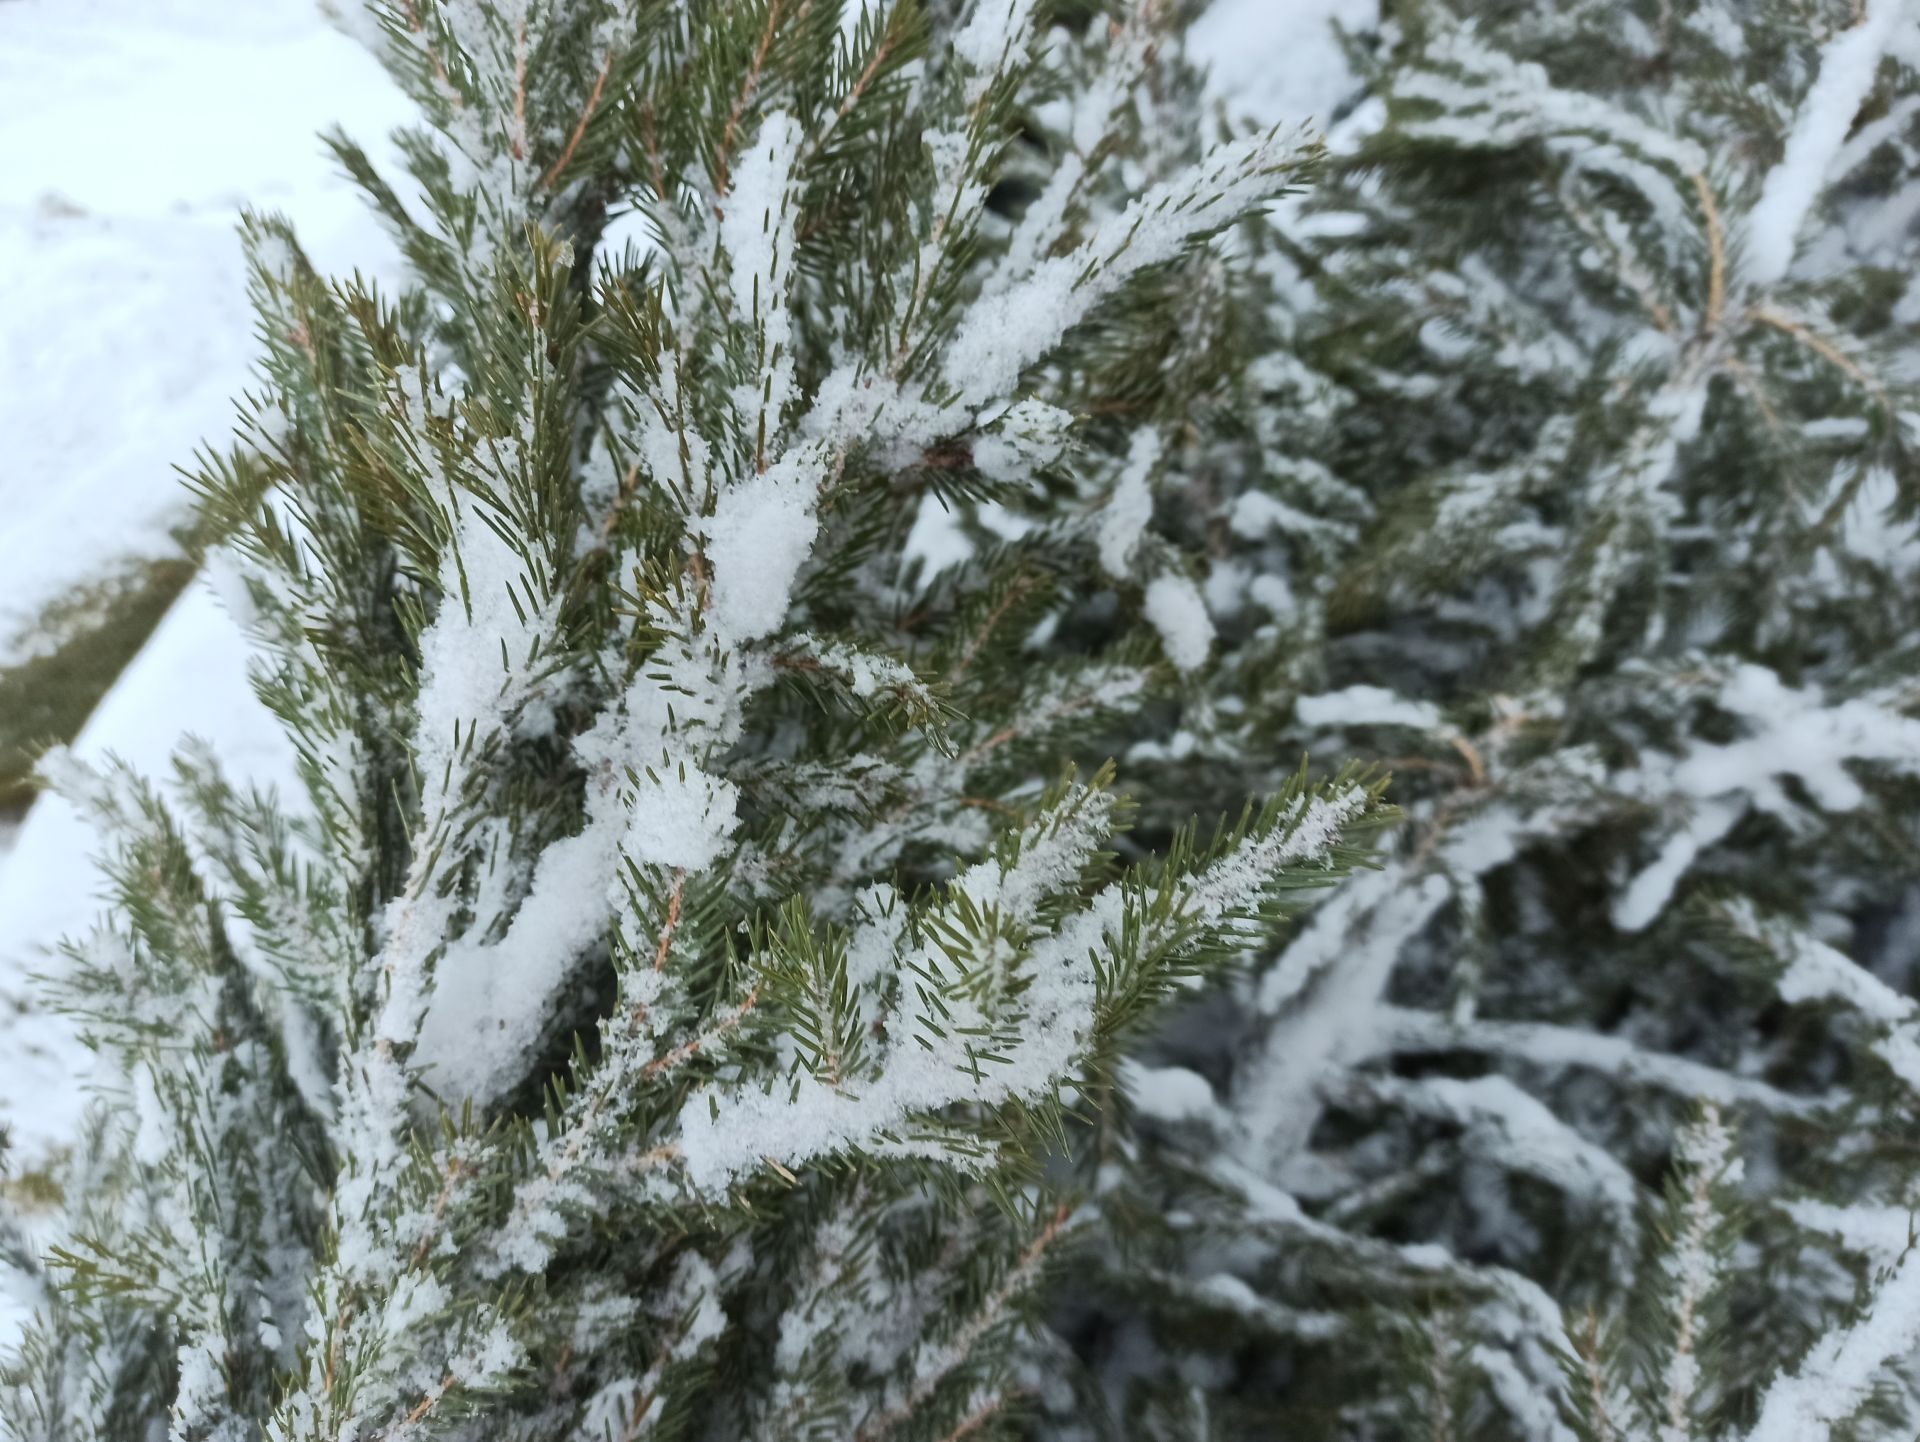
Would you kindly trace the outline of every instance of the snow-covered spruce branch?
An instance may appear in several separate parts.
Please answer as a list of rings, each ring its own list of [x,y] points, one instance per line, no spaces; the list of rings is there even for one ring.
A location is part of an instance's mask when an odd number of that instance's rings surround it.
[[[910,910],[893,897],[873,896],[867,918],[838,947],[833,991],[844,994],[855,1038],[888,1013],[885,1047],[858,1069],[849,1069],[843,1050],[823,1040],[801,1075],[766,1090],[753,1085],[690,1097],[680,1119],[682,1152],[692,1184],[705,1191],[720,1188],[760,1164],[790,1167],[833,1153],[954,1156],[965,1166],[994,1160],[973,1126],[954,1134],[926,1122],[958,1104],[992,1108],[1010,1101],[1038,1102],[1074,1079],[1098,1042],[1127,1024],[1153,992],[1201,955],[1218,950],[1364,814],[1368,794],[1353,786],[1270,805],[1231,841],[1195,853],[1192,838],[1178,840],[1160,878],[1110,884],[1083,907],[1057,915],[1059,889],[1086,875],[1112,834],[1112,799],[1102,791],[1072,788],[1041,808],[1037,821],[1002,837],[994,857],[963,872],[930,907]],[[811,1030],[818,1036],[837,1020],[824,1016]]]
[[[1900,1257],[1914,1178],[1906,1085],[1914,733],[1911,311],[1869,313],[1857,299],[1914,262],[1916,32],[1910,6],[1817,4],[1792,28],[1763,6],[1520,5],[1504,11],[1426,0],[1365,37],[1320,185],[1273,214],[1261,284],[1185,307],[1193,330],[1221,314],[1279,342],[1236,378],[1233,408],[1195,421],[1184,442],[1114,460],[1103,487],[1113,557],[1153,564],[1125,527],[1164,474],[1188,477],[1180,535],[1205,539],[1213,666],[1174,737],[1141,742],[1128,759],[1181,787],[1229,787],[1307,747],[1365,755],[1392,769],[1406,820],[1384,869],[1332,893],[1238,995],[1170,1032],[1126,1072],[1140,1128],[1115,1142],[1102,1208],[1135,1247],[1114,1249],[1095,1311],[1112,1334],[1154,1338],[1102,1367],[1100,1385],[1152,1437],[1303,1415],[1326,1395],[1355,1433],[1560,1437],[1577,1402],[1589,1436],[1737,1436],[1768,1394],[1846,1355],[1875,1380],[1785,1415],[1807,1435],[1907,1436],[1920,1412],[1906,1367],[1852,1332]],[[1385,1242],[1434,1260],[1490,1259],[1550,1285],[1575,1319],[1572,1376],[1561,1386],[1558,1307],[1544,1352],[1488,1327],[1455,1297],[1393,1295]],[[1699,1229],[1680,1217],[1641,1227],[1646,1178],[1671,1165],[1693,1099],[1711,1101],[1750,1165],[1725,1168],[1713,1286],[1667,1287]],[[1431,1358],[1326,1343],[1369,1330],[1383,1308],[1405,1336],[1446,1336],[1457,1390],[1429,1415],[1391,1401],[1435,1394]],[[1226,1259],[1249,1301],[1199,1318],[1192,1297]],[[1304,1388],[1224,1367],[1255,1342]],[[1304,1311],[1334,1319],[1319,1337],[1271,1325]],[[1292,1229],[1288,1249],[1247,1241],[1266,1225]],[[1346,1282],[1302,1237],[1352,1260]],[[1141,1253],[1161,1264],[1151,1287],[1129,1268]]]
[[[1185,21],[1285,12],[1281,54],[1312,49],[1300,7],[1033,0],[392,0],[341,20],[381,50],[422,108],[397,178],[335,138],[409,266],[390,294],[318,276],[283,221],[247,222],[264,376],[237,440],[197,480],[231,604],[260,639],[258,686],[297,744],[306,796],[256,797],[194,749],[165,786],[71,772],[66,788],[107,822],[114,915],[51,968],[108,1060],[100,1124],[58,1179],[71,1201],[28,1279],[44,1315],[8,1376],[6,1425],[37,1442],[136,1437],[580,1441],[711,1438],[1184,1442],[1298,1431],[1520,1439],[1910,1438],[1920,1420],[1911,1364],[1915,677],[1916,28],[1898,3],[1403,3],[1355,40],[1325,146],[1270,119],[1209,147],[1218,118],[1182,48]],[[1376,871],[1335,883],[1380,811],[1366,786],[1298,774],[1300,755],[1366,757],[1405,810]],[[1212,842],[1187,827],[1268,797]]]
[[[986,203],[1017,164],[1015,135],[1065,72],[1032,2],[619,6],[595,0],[390,0],[342,21],[375,46],[422,107],[398,184],[344,137],[333,145],[398,241],[411,273],[394,295],[318,276],[283,221],[247,222],[265,380],[231,454],[209,457],[196,483],[260,650],[256,684],[299,750],[306,801],[249,796],[196,749],[167,792],[49,765],[121,853],[111,922],[73,948],[66,993],[127,1080],[96,1155],[141,1206],[113,1224],[76,1210],[67,1287],[5,1396],[21,1429],[48,1385],[73,1407],[35,1436],[253,1439],[961,1436],[997,1424],[1071,1208],[1057,1166],[1095,1128],[1086,1108],[1170,993],[1206,980],[1359,858],[1381,791],[1353,774],[1282,777],[1233,824],[1123,840],[1133,812],[1098,761],[1211,653],[1193,553],[1155,538],[1137,495],[1170,417],[1121,419],[1103,402],[1162,359],[1133,299],[1215,260],[1207,242],[1312,169],[1318,143],[1288,130],[1203,147],[1196,115],[1142,143],[1173,18],[1160,4],[1061,44],[1102,99],[1053,159],[1067,175],[1016,242]],[[1018,534],[931,571],[907,543],[944,506],[1034,510]],[[1092,542],[1091,503],[1123,456],[1142,460],[1121,535]],[[885,1317],[885,1335],[809,1320]],[[1033,665],[1064,621],[1077,639]]]

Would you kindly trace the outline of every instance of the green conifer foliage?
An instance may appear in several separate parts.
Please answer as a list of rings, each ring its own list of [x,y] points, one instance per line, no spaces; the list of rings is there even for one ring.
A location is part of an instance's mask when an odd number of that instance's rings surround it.
[[[1010,1428],[1033,1389],[1017,1363],[1043,1278],[1093,1220],[1046,1162],[1110,1090],[1116,1057],[1164,999],[1266,938],[1297,892],[1335,881],[1383,813],[1376,783],[1293,770],[1207,828],[1156,826],[1152,856],[1123,840],[1135,811],[1101,760],[1210,650],[1193,553],[1149,529],[1163,425],[1213,374],[1167,363],[1163,324],[1183,276],[1214,274],[1208,239],[1309,171],[1318,146],[1290,132],[1201,146],[1192,108],[1153,89],[1179,17],[1155,2],[1110,17],[1020,0],[843,5],[821,0],[390,0],[362,26],[424,108],[403,176],[381,175],[345,136],[332,144],[400,240],[411,278],[395,295],[316,273],[281,220],[246,224],[264,362],[239,443],[200,471],[205,518],[237,555],[259,648],[257,686],[298,747],[305,798],[236,789],[205,750],[187,749],[168,783],[49,756],[42,773],[98,823],[110,861],[111,911],[57,967],[60,992],[118,1078],[72,1186],[78,1202],[0,1410],[19,1441],[734,1438],[935,1439]],[[935,555],[950,507],[981,529],[957,564]]]
[[[1147,801],[1224,794],[1329,747],[1390,766],[1406,817],[1379,869],[1328,895],[1284,948],[1170,1027],[1129,1070],[1138,1134],[1114,1130],[1101,1205],[1115,1232],[1067,1321],[1106,1408],[1093,1422],[1059,1404],[1056,1437],[1908,1438],[1920,1413],[1911,1367],[1920,1318],[1906,1219],[1914,1202],[1913,865],[1920,741],[1913,474],[1917,25],[1897,3],[1413,3],[1354,45],[1365,91],[1333,128],[1323,179],[1248,238],[1257,264],[1191,322],[1249,336],[1171,465],[1194,504],[1162,512],[1163,535],[1204,551],[1217,659],[1171,736],[1127,755]]]
[[[1920,514],[1915,498],[1920,22],[1901,0],[1393,0],[1352,47],[1362,93],[1325,128],[1237,135],[1207,112],[1181,40],[1196,0],[339,0],[423,107],[398,176],[333,138],[409,262],[398,292],[316,274],[281,220],[246,225],[265,360],[237,444],[200,467],[201,527],[233,551],[259,647],[258,687],[298,747],[306,796],[252,795],[192,746],[164,780],[47,757],[41,771],[98,824],[112,909],[53,969],[111,1074],[51,1256],[0,1226],[0,1257],[35,1276],[39,1314],[0,1400],[20,1442],[968,1438],[1801,1442],[1912,1437],[1920,1426],[1917,1202]],[[1369,769],[1312,773],[1305,756],[1358,756]]]

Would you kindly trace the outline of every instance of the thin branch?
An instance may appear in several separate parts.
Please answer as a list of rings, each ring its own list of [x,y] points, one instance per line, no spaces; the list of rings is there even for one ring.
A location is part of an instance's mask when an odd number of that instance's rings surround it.
[[[458,1157],[448,1162],[447,1170],[433,1208],[429,1222],[411,1256],[409,1265],[410,1269],[418,1269],[424,1261],[440,1229],[458,1183],[464,1177],[472,1174],[472,1168]]]
[[[971,639],[953,671],[953,679],[958,680],[963,678],[1007,613],[1032,589],[1034,582],[1030,573],[1023,572],[1018,576],[1006,595],[986,618],[981,627]]]
[[[1588,1392],[1595,1442],[1617,1442],[1619,1434],[1611,1415],[1606,1379],[1599,1358],[1599,1323],[1596,1313],[1588,1311],[1582,1332],[1573,1338]]]
[[[739,1005],[727,1014],[709,1030],[647,1063],[641,1070],[641,1078],[649,1080],[682,1064],[709,1047],[736,1028],[757,1003],[757,985]]]
[[[541,177],[541,188],[550,188],[555,180],[571,161],[582,140],[585,131],[601,101],[614,58],[613,52],[609,51],[604,59],[585,106],[561,154]]]
[[[446,97],[456,109],[463,108],[464,99],[452,84],[450,76],[437,50],[426,33],[426,28],[413,0],[400,0],[410,30],[421,37],[421,46],[429,60],[435,77]]]
[[[760,80],[786,1],[773,0],[768,8],[766,24],[724,127],[715,158],[715,212],[721,214],[720,201],[727,195],[730,187],[731,157],[739,124]]]
[[[1883,386],[1868,372],[1830,340],[1802,322],[1771,309],[1759,308],[1751,312],[1751,319],[1789,335],[1867,389],[1883,409],[1891,409],[1891,404]]]
[[[1723,315],[1726,287],[1726,258],[1724,232],[1719,212],[1711,188],[1702,174],[1695,172],[1692,177],[1706,222],[1710,259],[1709,293],[1704,328],[1710,333],[1718,329]]]
[[[515,58],[514,125],[510,149],[512,157],[516,162],[526,159],[527,124],[526,120],[527,70],[526,22],[523,17],[516,26],[514,60]]]
[[[416,1425],[434,1410],[449,1392],[458,1385],[458,1380],[452,1372],[448,1372],[441,1381],[439,1390],[423,1398],[405,1417],[401,1425],[406,1428]]]
[[[1065,1229],[1072,1211],[1062,1203],[1001,1283],[952,1339],[936,1348],[933,1365],[921,1374],[903,1402],[860,1427],[853,1442],[878,1442],[918,1412],[956,1368],[964,1362],[988,1330],[1003,1316],[1011,1302],[1029,1288],[1045,1255]]]
[[[654,958],[653,969],[657,972],[663,971],[681,914],[686,873],[684,868],[676,868],[674,872],[674,885],[669,899],[668,910],[660,935]]]
[[[972,1410],[944,1435],[940,1442],[961,1442],[977,1433],[991,1420],[1002,1413],[1009,1404],[1009,1396],[1005,1394],[996,1394]]]

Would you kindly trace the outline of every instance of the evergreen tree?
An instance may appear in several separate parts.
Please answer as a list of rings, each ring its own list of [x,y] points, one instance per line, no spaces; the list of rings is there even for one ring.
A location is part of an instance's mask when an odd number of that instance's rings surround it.
[[[1090,1364],[1105,1410],[1056,1408],[1055,1437],[1827,1438],[1913,1436],[1920,1312],[1908,1217],[1914,1198],[1914,837],[1920,750],[1913,476],[1917,27],[1898,3],[1412,3],[1354,51],[1367,85],[1319,184],[1247,238],[1256,269],[1195,298],[1194,327],[1241,335],[1233,367],[1165,464],[1181,497],[1158,518],[1168,545],[1204,548],[1219,659],[1169,735],[1134,747],[1143,830],[1330,748],[1390,765],[1406,817],[1383,867],[1328,895],[1290,943],[1169,1027],[1127,1072],[1139,1126],[1108,1129],[1100,1204],[1115,1238],[1058,1319]]]
[[[1010,1428],[1032,1387],[1020,1359],[1040,1280],[1091,1220],[1053,1157],[1109,1092],[1118,1050],[1165,998],[1266,936],[1297,892],[1334,881],[1383,812],[1376,783],[1293,770],[1208,829],[1153,827],[1154,855],[1124,840],[1134,812],[1099,759],[1138,731],[1211,644],[1192,551],[1150,531],[1151,487],[1178,405],[1213,380],[1163,344],[1186,280],[1215,273],[1203,242],[1308,171],[1316,145],[1279,132],[1202,148],[1192,101],[1153,88],[1181,15],[1154,0],[1113,16],[1026,0],[687,0],[395,0],[349,16],[420,101],[430,127],[402,137],[407,177],[382,176],[345,136],[332,144],[397,235],[412,277],[397,295],[316,274],[281,220],[246,223],[265,362],[237,444],[199,468],[204,523],[238,558],[263,697],[293,738],[307,794],[295,805],[233,785],[204,747],[184,749],[168,783],[48,755],[41,772],[101,828],[113,908],[55,967],[55,986],[118,1077],[70,1184],[75,1201],[0,1410],[19,1442],[275,1439],[954,1438]],[[962,511],[977,533],[963,560],[941,565],[942,519]]]
[[[42,771],[101,826],[114,908],[53,971],[117,1078],[68,1180],[73,1205],[50,1257],[0,1227],[0,1255],[41,1284],[0,1415],[19,1439],[609,1438],[1496,1439],[1904,1439],[1920,1427],[1920,1254],[1914,1250],[1920,571],[1913,484],[1920,28],[1900,0],[1397,0],[1352,50],[1366,92],[1320,147],[1307,131],[1221,137],[1180,43],[1203,0],[399,0],[338,4],[424,107],[399,178],[334,138],[410,263],[400,294],[316,275],[284,222],[247,222],[266,363],[232,451],[202,458],[200,527],[238,558],[262,695],[295,739],[308,794],[292,805],[236,787],[194,746],[166,784],[49,756]],[[1372,867],[1328,890],[1373,838],[1386,771],[1405,814]],[[1312,774],[1301,756],[1361,757],[1372,770]]]

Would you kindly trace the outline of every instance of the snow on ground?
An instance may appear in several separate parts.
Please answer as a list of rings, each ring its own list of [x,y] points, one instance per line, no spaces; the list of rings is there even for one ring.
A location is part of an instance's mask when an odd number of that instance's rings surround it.
[[[406,117],[406,103],[369,53],[325,26],[308,0],[18,0],[0,6],[0,272],[9,276],[8,305],[0,320],[0,435],[7,437],[0,495],[0,666],[31,656],[45,642],[33,629],[44,608],[75,586],[135,571],[140,561],[177,554],[168,530],[185,516],[185,495],[171,469],[203,438],[225,435],[254,350],[233,222],[242,204],[290,212],[322,265],[392,267],[392,250],[320,147],[317,131],[338,120],[372,143]]]

